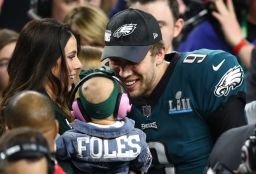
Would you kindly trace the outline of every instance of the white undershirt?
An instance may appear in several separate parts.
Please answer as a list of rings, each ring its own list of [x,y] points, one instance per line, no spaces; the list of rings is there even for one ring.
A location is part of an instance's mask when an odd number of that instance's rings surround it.
[[[115,123],[108,125],[102,125],[90,122],[87,123],[97,127],[103,128],[107,128],[112,127],[119,128],[123,126],[124,125],[124,121],[115,121]]]

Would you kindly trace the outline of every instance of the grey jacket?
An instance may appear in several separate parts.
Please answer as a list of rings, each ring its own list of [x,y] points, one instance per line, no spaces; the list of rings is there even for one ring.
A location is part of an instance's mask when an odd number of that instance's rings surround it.
[[[104,128],[89,124],[88,123],[76,120],[71,124],[73,129],[67,131],[57,139],[57,158],[64,160],[70,159],[75,167],[83,173],[102,173],[106,174],[111,173],[125,174],[129,173],[129,170],[140,170],[146,172],[150,166],[152,161],[152,157],[150,151],[146,142],[146,136],[144,132],[134,127],[134,121],[128,118],[124,118],[124,125],[120,127],[114,127]],[[132,165],[132,169],[130,168]]]

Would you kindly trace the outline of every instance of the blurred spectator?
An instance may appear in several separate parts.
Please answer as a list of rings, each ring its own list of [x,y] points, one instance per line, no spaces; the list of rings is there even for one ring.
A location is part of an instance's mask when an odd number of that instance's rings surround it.
[[[253,45],[255,37],[255,32],[250,34],[251,29],[256,27],[256,13],[252,10],[256,10],[256,1],[249,0],[249,4],[250,6],[248,16],[248,24],[253,21],[255,24],[253,28],[252,24],[247,27],[252,26],[249,28],[242,26],[240,27],[236,17],[235,11],[231,0],[227,0],[225,5],[222,0],[216,0],[215,5],[218,12],[212,12],[213,16],[218,20],[221,25],[224,36],[229,45],[233,48],[233,52],[237,54],[242,62],[246,67],[248,71],[247,80],[247,88],[246,101],[247,103],[245,108],[247,115],[249,125],[250,124],[256,124],[256,118],[255,114],[256,108],[255,100],[256,102],[256,73],[255,69],[256,65],[256,53],[255,46]],[[248,36],[249,41],[246,40],[245,35],[249,35]],[[244,34],[243,31],[247,33],[248,34]]]
[[[183,0],[177,0],[179,8],[179,12],[182,17],[186,12],[187,7]]]
[[[183,27],[184,23],[183,19],[179,18],[179,9],[178,4],[176,0],[128,0],[128,3],[129,7],[142,10],[148,13],[149,13],[156,18],[160,26],[161,32],[162,34],[165,47],[166,53],[169,53],[173,51],[173,38],[176,38],[180,33]]]
[[[70,25],[71,29],[76,32],[80,34],[81,45],[85,46],[87,45],[91,46],[100,47],[102,48],[104,45],[104,34],[106,26],[108,22],[108,18],[104,12],[99,8],[95,6],[88,4],[86,5],[80,6],[73,9],[68,13],[63,22],[69,25]]]
[[[64,0],[30,0],[31,2],[31,6],[28,15],[34,19],[48,18],[49,17],[54,18],[60,21],[63,21],[66,14],[75,7],[78,6],[88,4],[92,4],[92,5],[102,9],[105,13],[107,15],[116,4],[118,0],[68,0],[70,1]]]
[[[7,67],[11,58],[12,54],[16,44],[16,42],[18,38],[18,33],[12,30],[6,29],[0,29],[0,101],[1,103],[3,89],[4,90],[7,86],[9,81],[9,76],[7,71]]]
[[[256,124],[256,87],[256,48],[254,47],[251,52],[249,50],[247,54],[251,53],[251,65],[248,72],[247,77],[247,90],[246,99],[247,105],[246,103],[245,109],[248,119],[248,123],[251,124]],[[243,49],[246,49],[246,47],[250,47],[250,45],[245,45]]]
[[[179,43],[183,41],[194,27],[202,20],[202,16],[204,16],[206,11],[203,6],[202,1],[186,0],[177,0],[177,1],[179,5],[180,16],[184,21],[184,26],[181,33],[180,34],[175,40],[175,50],[177,50]]]
[[[254,43],[256,37],[255,33],[256,19],[255,10],[256,12],[256,1],[252,0],[248,0],[248,7],[249,9],[247,14],[242,13],[239,17],[236,16],[235,11],[232,0],[227,0],[225,5],[223,0],[216,0],[208,7],[212,10],[208,10],[209,18],[195,27],[184,42],[180,44],[179,51],[191,51],[197,49],[203,48],[214,49],[219,49],[224,50],[236,55],[240,56],[239,52],[242,47],[247,42],[243,39],[247,39],[249,42]],[[244,59],[240,57],[242,62],[247,69],[250,65],[250,59]],[[249,56],[246,57],[250,57],[250,53],[245,51]],[[239,19],[240,25],[239,27],[238,19]],[[239,10],[244,11],[245,10]]]
[[[94,47],[90,47],[86,46],[87,47],[81,47],[81,49],[79,53],[78,58],[79,58],[81,63],[82,63],[82,68],[80,68],[84,70],[95,69],[100,68],[102,65],[101,58],[102,50]]]
[[[255,127],[255,123],[254,125],[248,125],[236,128],[231,129],[225,132],[219,137],[214,146],[210,155],[208,167],[212,168],[219,162],[223,164],[233,171],[238,169],[239,165],[242,161],[241,152],[242,147],[247,139],[248,138],[254,134]],[[254,158],[247,159],[250,160],[255,160],[255,155]],[[253,153],[253,151],[251,151],[247,153]],[[255,161],[251,161],[254,163],[255,165]],[[254,153],[256,152],[255,150]]]
[[[14,30],[18,33],[21,29],[30,19],[27,14],[28,9],[29,11],[30,4],[30,0],[24,0],[20,1],[14,0],[4,0],[3,5],[2,3],[2,8],[0,16],[0,28],[6,28]]]
[[[101,8],[107,15],[108,13],[117,2],[119,0],[84,0],[85,2],[91,4],[100,8]]]
[[[13,129],[21,127],[30,127],[36,129],[41,132],[48,142],[51,153],[56,153],[56,146],[55,141],[58,134],[59,129],[59,125],[57,120],[55,119],[53,105],[52,107],[51,102],[48,97],[40,93],[35,91],[26,90],[21,92],[20,92],[13,96],[4,110],[4,116],[5,126],[7,131]],[[55,162],[55,174],[65,174],[62,168]],[[62,165],[67,172],[70,173],[69,170],[72,170],[71,164],[67,164],[63,162]]]
[[[248,122],[248,124],[256,124],[256,113],[255,115],[256,111],[256,100],[252,100],[254,101],[248,102],[245,106],[245,110]],[[255,92],[255,89],[252,91]]]
[[[22,28],[29,20],[34,19],[49,18],[49,17],[57,19],[59,21],[63,21],[64,17],[69,11],[75,7],[80,5],[89,3],[98,7],[102,9],[106,14],[110,13],[111,9],[114,7],[118,0],[24,0],[20,1],[14,0],[5,0],[3,4],[2,11],[0,10],[1,13],[0,18],[0,28],[7,28],[12,29],[19,32]],[[0,8],[2,1],[4,0],[0,0]]]
[[[109,18],[110,18],[117,13],[121,11],[126,9],[127,7],[127,0],[117,0],[117,2],[116,3],[108,14]]]
[[[113,8],[117,5],[118,1],[121,1],[119,0],[101,0],[101,3],[99,7],[105,12],[108,17],[110,13]]]
[[[45,94],[50,98],[55,110],[55,116],[60,125],[59,133],[61,134],[70,128],[68,121],[72,120],[71,114],[68,107],[69,101],[69,93],[75,82],[76,75],[81,67],[81,64],[77,56],[80,46],[78,40],[79,40],[73,32],[66,26],[53,19],[44,19],[42,20],[33,20],[27,23],[22,30],[12,57],[8,67],[8,73],[10,78],[10,82],[3,95],[2,110],[8,103],[10,98],[18,92],[25,90],[34,90]]]
[[[100,7],[101,4],[103,3],[101,2],[105,0],[83,0],[87,3],[89,3],[95,6]],[[109,1],[110,0],[108,0],[108,1]]]
[[[33,19],[49,18],[50,17],[58,20],[59,21],[63,21],[66,14],[75,7],[86,3],[85,2],[84,0],[41,0],[31,0],[31,6],[29,12],[28,10],[28,15]]]
[[[52,174],[54,170],[54,162],[51,157],[49,148],[46,140],[41,133],[34,129],[30,128],[17,128],[7,132],[1,137],[0,142],[0,173],[3,174]]]
[[[247,68],[249,68],[251,63],[251,51],[254,46],[251,44],[249,44],[245,37],[251,42],[253,42],[256,38],[256,34],[251,34],[247,33],[250,32],[248,28],[243,28],[244,26],[240,27],[237,19],[233,5],[232,0],[227,0],[225,5],[223,1],[224,0],[216,0],[214,3],[216,8],[218,12],[213,11],[212,14],[218,21],[220,23],[225,39],[228,43],[233,49],[233,53],[237,54],[240,58],[242,62],[246,67]],[[250,1],[251,8],[248,14],[248,19],[244,19],[249,21],[251,20],[255,22],[254,29],[256,26],[256,12],[251,10],[256,10],[256,1]],[[255,17],[251,15],[255,14]],[[245,33],[247,34],[243,33],[243,29]]]
[[[247,87],[248,85],[247,96],[247,103],[249,102],[256,101],[256,48],[254,47],[251,52],[248,52],[248,54],[251,53],[251,66],[248,72],[248,76],[247,79],[248,83]]]
[[[4,2],[4,0],[0,0],[0,13],[1,15],[2,6]]]
[[[49,98],[44,95],[40,93],[35,91],[27,90],[20,92],[15,95],[10,99],[8,104],[4,110],[4,118],[5,124],[7,131],[15,128],[22,127],[29,127],[34,128],[40,131],[46,138],[49,144],[51,152],[55,152],[55,141],[58,131],[59,126],[57,120],[55,120],[53,107]]]
[[[103,63],[101,62],[101,58],[102,50],[98,48],[94,47],[87,46],[83,46],[80,51],[78,57],[82,65],[81,70],[85,70],[96,69],[102,67]],[[79,74],[78,73],[76,79],[78,83],[80,80]]]

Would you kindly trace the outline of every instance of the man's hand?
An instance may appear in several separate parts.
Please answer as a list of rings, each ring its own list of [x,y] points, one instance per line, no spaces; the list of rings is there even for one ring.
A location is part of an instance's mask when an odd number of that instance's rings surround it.
[[[244,37],[235,13],[234,7],[232,1],[233,0],[229,0],[225,1],[227,2],[226,4],[222,1],[224,0],[216,0],[213,2],[216,8],[216,11],[213,11],[212,14],[218,21],[219,22],[221,26],[226,39],[232,48],[233,47],[239,43]]]

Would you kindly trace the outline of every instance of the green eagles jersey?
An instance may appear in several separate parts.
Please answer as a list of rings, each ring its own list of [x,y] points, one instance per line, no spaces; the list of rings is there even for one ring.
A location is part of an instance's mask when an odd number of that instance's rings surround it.
[[[146,102],[139,103],[133,103],[132,112],[128,115],[135,120],[136,126],[144,131],[147,136],[147,141],[151,149],[153,157],[152,170],[148,173],[185,174],[201,174],[206,166],[209,154],[212,148],[213,142],[210,134],[208,125],[206,121],[210,113],[217,109],[222,103],[226,102],[229,97],[245,90],[243,70],[233,55],[219,50],[214,51],[205,49],[201,49],[193,52],[183,53],[179,53],[179,58],[174,69],[167,68],[173,73],[167,79],[166,85],[161,92],[161,95],[157,97],[157,100],[153,106]]]

